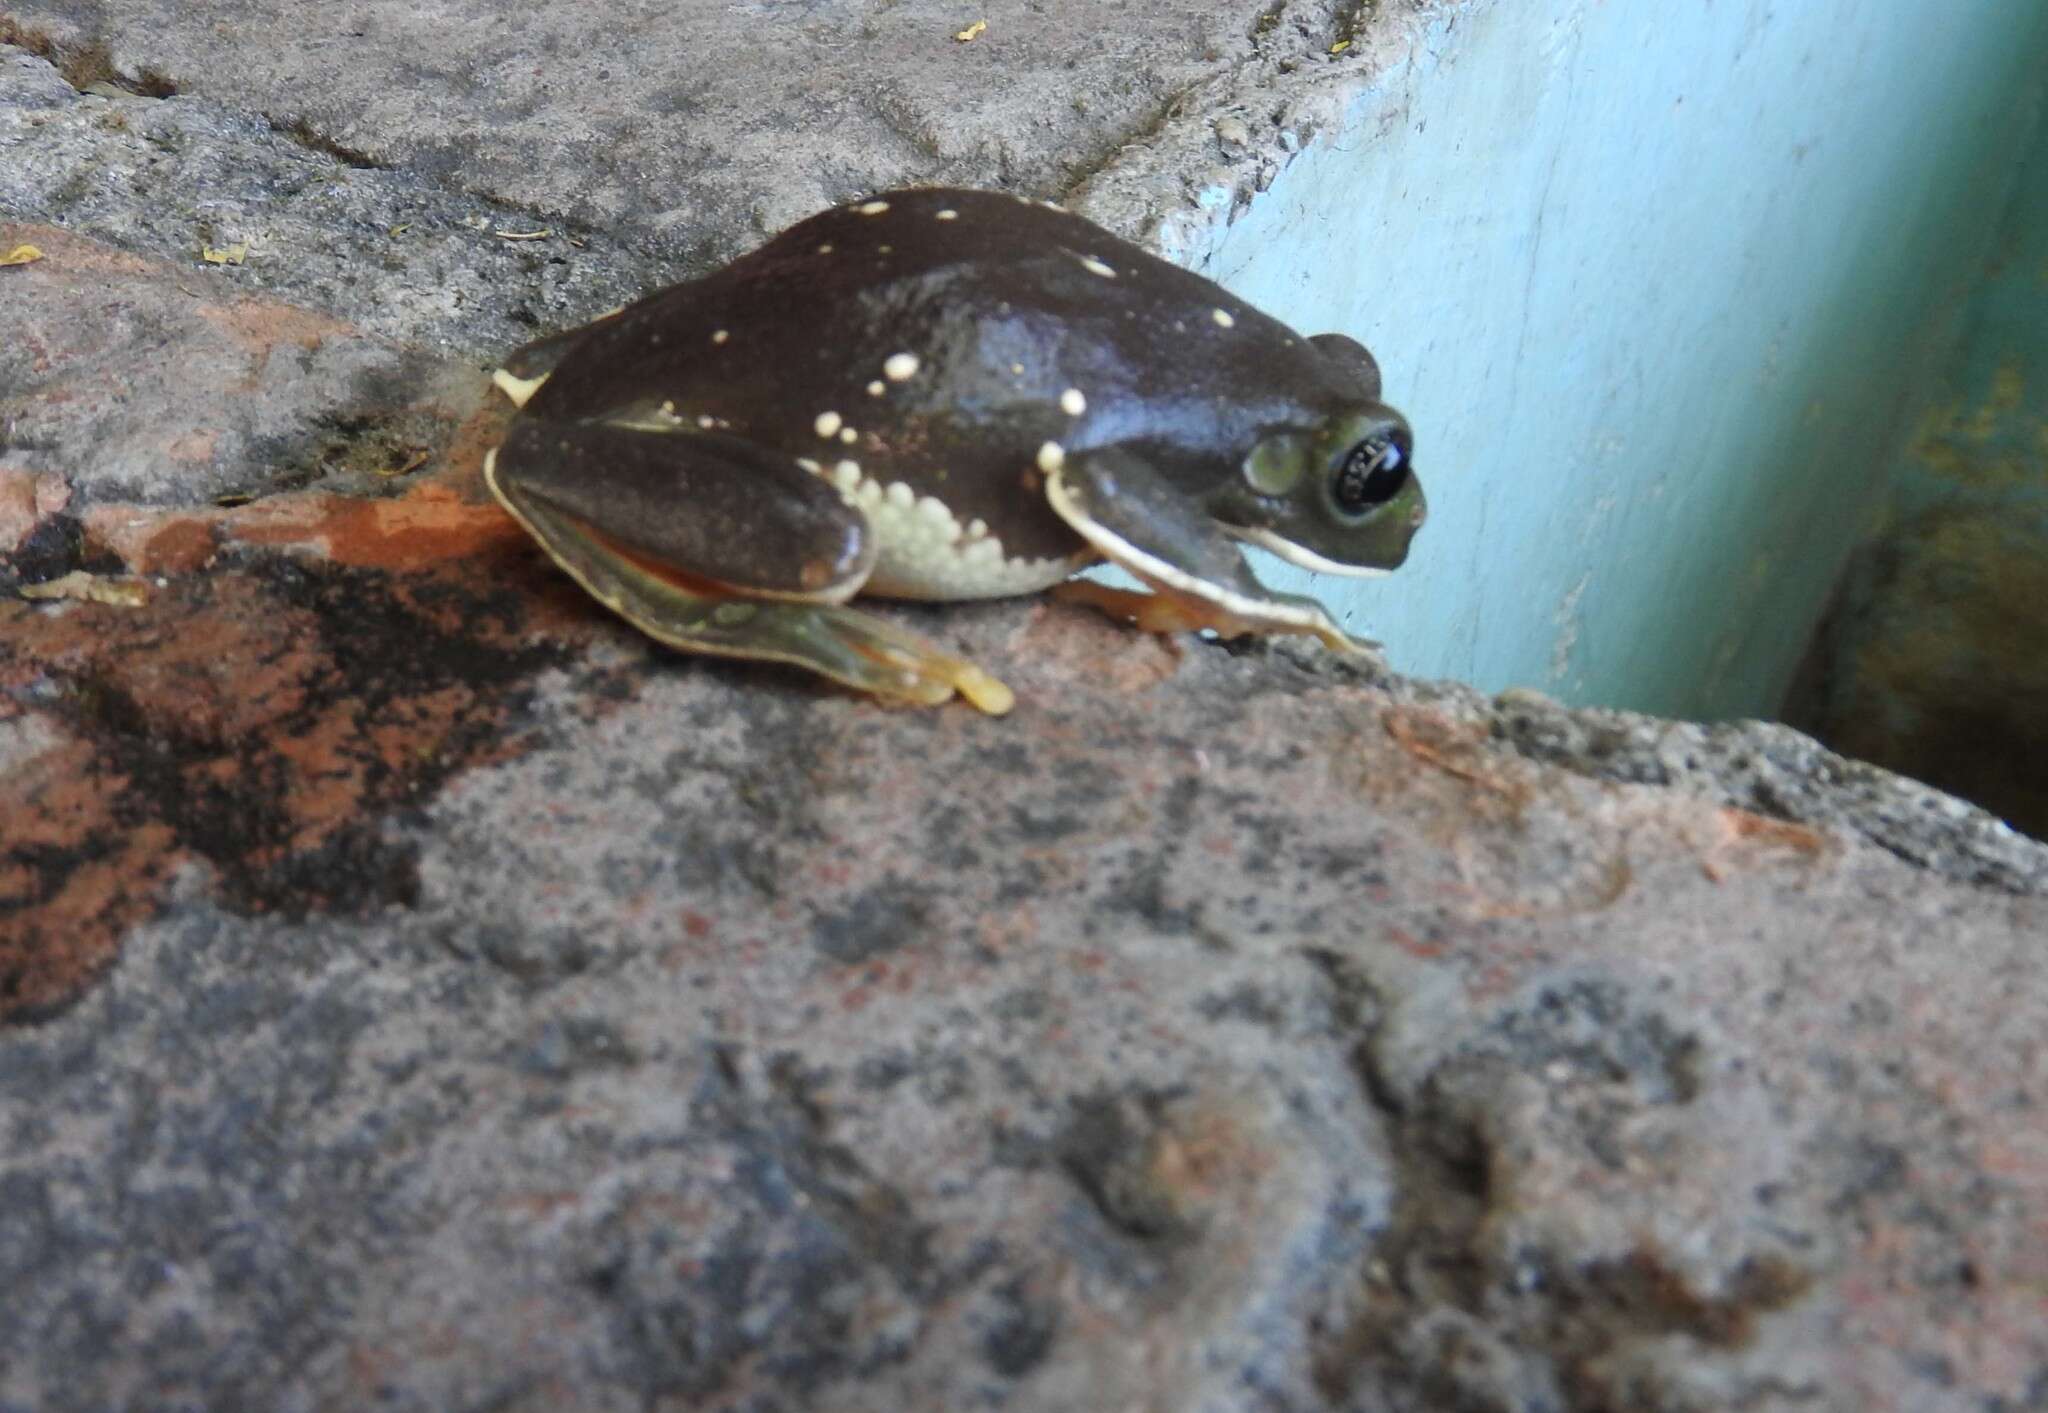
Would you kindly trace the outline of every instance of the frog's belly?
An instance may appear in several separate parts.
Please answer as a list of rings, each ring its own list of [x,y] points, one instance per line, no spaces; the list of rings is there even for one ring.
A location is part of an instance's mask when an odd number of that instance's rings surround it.
[[[1000,538],[978,519],[963,524],[944,503],[931,495],[919,496],[902,482],[884,484],[844,464],[823,471],[849,503],[864,513],[878,546],[877,562],[861,593],[903,599],[950,601],[1006,597],[1037,592],[1070,576],[1075,570],[1096,557],[1076,535],[1072,553],[1049,558],[1013,558],[1005,554]]]

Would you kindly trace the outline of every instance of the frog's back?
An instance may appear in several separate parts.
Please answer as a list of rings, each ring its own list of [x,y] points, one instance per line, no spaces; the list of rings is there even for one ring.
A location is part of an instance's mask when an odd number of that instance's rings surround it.
[[[814,215],[721,270],[653,296],[597,329],[557,371],[534,410],[543,415],[600,416],[624,407],[675,400],[775,444],[798,446],[824,413],[858,427],[940,419],[1000,442],[1006,457],[1059,433],[1072,445],[1145,435],[1149,421],[1186,422],[1192,408],[1246,427],[1287,421],[1305,392],[1312,403],[1325,370],[1293,332],[1210,283],[1057,208],[989,192],[930,189],[890,193]],[[1083,426],[1058,412],[1071,389],[1097,411]]]

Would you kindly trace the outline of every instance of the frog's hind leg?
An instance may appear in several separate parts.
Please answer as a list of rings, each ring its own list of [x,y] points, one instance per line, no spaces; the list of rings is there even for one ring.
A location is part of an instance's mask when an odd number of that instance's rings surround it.
[[[1255,634],[1312,635],[1337,651],[1356,652],[1369,645],[1344,633],[1314,599],[1272,592],[1252,574],[1235,542],[1148,464],[1127,450],[1109,448],[1068,457],[1047,476],[1046,493],[1050,507],[1097,551],[1155,591],[1147,596],[1078,579],[1059,586],[1059,595],[1129,619],[1147,631],[1163,633],[1207,628],[1226,638]]]
[[[787,458],[735,438],[584,423],[520,420],[485,463],[485,479],[496,497],[559,565],[600,601],[656,640],[690,652],[791,663],[881,698],[937,705],[958,693],[983,710],[997,715],[1010,707],[1011,694],[997,679],[883,619],[840,606],[868,578],[876,553],[865,519],[830,485]]]

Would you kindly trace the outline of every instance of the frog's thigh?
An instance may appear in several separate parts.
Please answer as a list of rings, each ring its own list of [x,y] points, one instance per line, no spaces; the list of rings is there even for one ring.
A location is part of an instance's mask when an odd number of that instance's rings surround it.
[[[792,463],[732,439],[574,423],[519,422],[485,461],[485,478],[496,497],[559,565],[600,601],[658,641],[689,651],[790,663],[883,697],[935,704],[958,692],[982,709],[997,714],[1010,706],[1010,694],[998,680],[879,618],[837,606],[860,587],[873,565],[874,548],[863,518],[828,485]]]
[[[1340,630],[1315,600],[1272,592],[1254,577],[1233,540],[1149,465],[1128,451],[1113,448],[1071,455],[1047,479],[1046,492],[1051,508],[1099,552],[1156,591],[1152,601],[1083,583],[1062,587],[1063,594],[1130,617],[1149,632],[1209,628],[1228,638],[1253,633],[1311,635],[1340,650],[1355,650],[1359,645]]]

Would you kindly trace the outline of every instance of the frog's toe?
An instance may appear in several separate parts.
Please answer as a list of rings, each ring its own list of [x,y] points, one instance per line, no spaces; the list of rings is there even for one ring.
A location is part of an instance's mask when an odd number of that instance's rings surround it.
[[[1251,635],[1289,633],[1311,636],[1339,653],[1362,653],[1380,646],[1370,640],[1351,637],[1335,624],[1313,599],[1269,594],[1256,613],[1236,612],[1215,600],[1161,589],[1150,593],[1120,589],[1082,578],[1057,585],[1052,593],[1063,601],[1086,605],[1150,633],[1165,634],[1209,630],[1226,639]],[[1284,620],[1276,619],[1276,611],[1286,614]]]
[[[926,705],[939,705],[957,694],[988,715],[1003,715],[1013,706],[1014,696],[1002,682],[969,662],[944,653],[927,640],[871,614],[830,605],[733,602],[727,611],[735,616],[744,613],[749,629],[746,646],[710,650],[791,662],[878,697]]]

